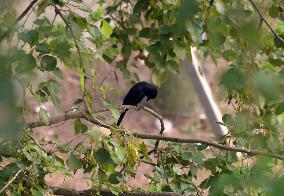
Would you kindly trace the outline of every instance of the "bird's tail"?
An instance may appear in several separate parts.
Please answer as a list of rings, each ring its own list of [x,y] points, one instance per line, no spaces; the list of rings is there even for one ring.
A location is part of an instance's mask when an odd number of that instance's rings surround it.
[[[129,109],[128,108],[124,109],[124,110],[121,114],[116,124],[118,127],[120,125],[126,113]]]

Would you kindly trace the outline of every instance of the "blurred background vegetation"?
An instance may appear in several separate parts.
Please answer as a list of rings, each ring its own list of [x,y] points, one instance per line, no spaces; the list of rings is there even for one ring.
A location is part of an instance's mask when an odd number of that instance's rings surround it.
[[[278,195],[283,192],[283,137],[284,103],[283,98],[284,62],[283,55],[284,41],[283,2],[279,0],[205,0],[163,0],[159,1],[127,0],[108,1],[58,0],[9,1],[0,0],[0,137],[0,194],[15,195],[41,195],[54,193],[53,186],[80,189],[92,188],[95,194],[102,188],[108,188],[114,195],[126,191],[173,192],[189,195]],[[214,94],[224,115],[220,124],[228,128],[229,133],[224,139],[227,145],[280,155],[280,159],[238,153],[234,151],[220,151],[205,145],[162,142],[158,152],[147,157],[147,151],[154,147],[152,141],[138,139],[123,131],[136,130],[142,133],[158,135],[160,128],[152,117],[141,111],[129,111],[119,132],[114,123],[119,115],[119,106],[123,96],[131,85],[139,81],[150,81],[159,87],[159,98],[149,105],[163,115],[167,126],[164,134],[170,137],[192,138],[196,137],[211,141],[213,137],[211,128],[207,126],[206,119],[190,80],[181,64],[184,59],[191,61],[191,47],[196,47],[201,54],[200,74],[208,78]],[[51,125],[51,117],[73,113],[72,108],[84,109],[88,118],[84,120],[80,118]],[[91,118],[112,126],[110,131],[91,123]],[[30,123],[38,120],[45,126],[32,128]],[[106,108],[109,112],[96,114],[95,110]],[[109,131],[115,132],[112,138],[108,136]]]

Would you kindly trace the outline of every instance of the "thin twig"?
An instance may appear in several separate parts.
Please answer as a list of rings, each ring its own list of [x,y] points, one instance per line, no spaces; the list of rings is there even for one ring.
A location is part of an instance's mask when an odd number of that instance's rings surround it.
[[[28,14],[28,13],[33,7],[37,2],[39,0],[33,0],[28,6],[16,19],[9,27],[7,31],[3,33],[0,37],[0,42],[2,42],[5,37],[9,35],[14,28],[21,19],[24,18],[25,15]]]
[[[157,164],[146,160],[141,159],[143,160],[140,161],[146,164],[152,165],[153,166],[157,166]]]
[[[147,107],[143,107],[143,110],[150,113],[154,116],[159,119],[161,125],[160,134],[162,136],[165,129],[164,123],[163,121],[163,117],[155,112],[149,108]],[[157,140],[155,144],[155,145],[154,149],[147,153],[149,154],[149,155],[153,153],[154,151],[156,154],[159,144],[160,140]]]
[[[40,145],[37,141],[30,133],[26,132],[24,133],[33,141],[36,146],[37,146],[42,150],[47,153],[48,153],[48,151]]]
[[[284,157],[280,155],[263,151],[257,150],[252,150],[243,148],[233,147],[212,142],[206,140],[198,139],[192,139],[180,138],[170,137],[155,135],[142,134],[138,133],[134,133],[134,136],[138,138],[145,139],[152,139],[156,140],[159,139],[163,141],[166,141],[178,143],[198,143],[203,144],[217,148],[223,150],[227,150],[231,151],[240,152],[251,155],[259,155],[266,156],[282,160],[284,160]]]
[[[266,25],[274,36],[278,39],[283,43],[284,43],[284,39],[277,34],[268,22],[264,17],[253,0],[247,0],[250,2],[254,9],[258,14],[260,18],[260,22],[261,21],[266,24]]]
[[[7,187],[12,183],[23,170],[22,169],[18,170],[18,172],[12,177],[14,178],[11,178],[5,186],[0,190],[0,194],[4,192]]]
[[[82,137],[82,135],[85,135],[83,134],[81,135],[77,135],[79,136],[73,138],[61,146],[67,146],[73,142],[73,141],[77,140],[77,139]],[[57,152],[61,150],[58,148],[56,149],[52,149],[54,150],[49,151],[49,154],[55,154],[53,153]],[[86,138],[85,136],[84,141]]]
[[[85,95],[85,88],[86,82],[85,69],[83,63],[83,61],[80,48],[76,37],[72,29],[72,27],[70,23],[67,19],[57,7],[55,4],[54,9],[55,7],[55,13],[58,14],[66,25],[70,32],[76,47],[78,53],[80,65],[80,72],[82,71],[84,75],[83,78],[83,98],[81,99],[84,99]]]

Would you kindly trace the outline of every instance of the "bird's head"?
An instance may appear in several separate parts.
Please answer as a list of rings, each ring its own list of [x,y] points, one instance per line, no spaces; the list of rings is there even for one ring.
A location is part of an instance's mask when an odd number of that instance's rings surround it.
[[[156,97],[158,93],[157,89],[154,85],[147,83],[147,85],[145,89],[144,87],[144,92],[147,98],[147,101],[151,99],[157,98]]]

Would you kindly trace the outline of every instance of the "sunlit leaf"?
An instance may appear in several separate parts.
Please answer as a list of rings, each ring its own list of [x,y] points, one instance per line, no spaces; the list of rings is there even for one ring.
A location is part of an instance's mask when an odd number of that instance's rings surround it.
[[[40,108],[39,113],[39,117],[42,122],[44,122],[45,125],[49,125],[49,118],[46,110],[42,108]]]
[[[104,36],[110,36],[113,32],[113,30],[109,23],[105,20],[103,20],[102,27],[101,26],[101,31]]]

